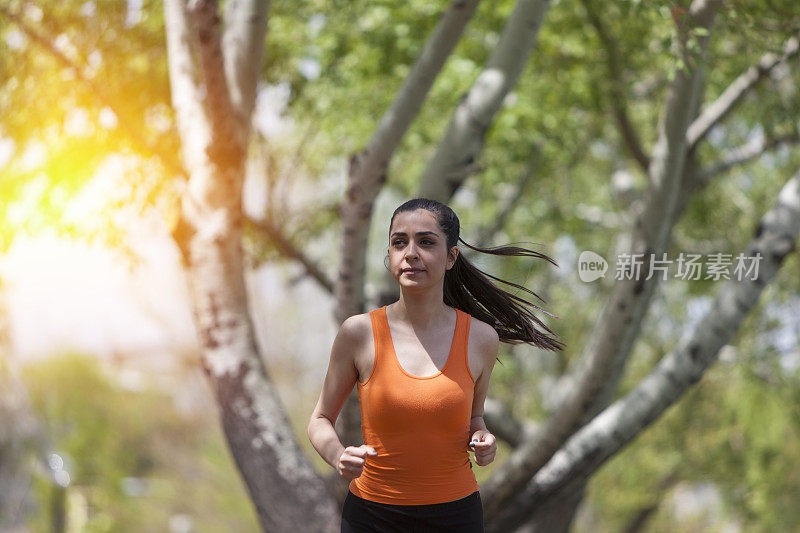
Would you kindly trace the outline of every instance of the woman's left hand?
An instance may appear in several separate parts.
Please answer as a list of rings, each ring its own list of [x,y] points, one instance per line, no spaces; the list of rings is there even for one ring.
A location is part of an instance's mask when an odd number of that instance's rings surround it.
[[[489,464],[494,460],[497,448],[496,439],[488,430],[477,430],[472,436],[469,446],[474,453],[476,463],[480,466],[485,466]]]

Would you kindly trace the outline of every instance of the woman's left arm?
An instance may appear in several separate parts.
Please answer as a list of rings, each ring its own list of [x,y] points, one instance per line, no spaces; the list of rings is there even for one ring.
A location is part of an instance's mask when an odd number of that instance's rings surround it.
[[[471,441],[469,447],[474,452],[476,463],[480,466],[486,466],[494,460],[497,448],[495,436],[490,433],[486,427],[483,417],[485,400],[493,367],[498,353],[499,345],[499,337],[495,329],[487,324],[481,324],[480,331],[476,331],[477,335],[477,348],[479,352],[482,368],[479,376],[475,382],[470,428]]]

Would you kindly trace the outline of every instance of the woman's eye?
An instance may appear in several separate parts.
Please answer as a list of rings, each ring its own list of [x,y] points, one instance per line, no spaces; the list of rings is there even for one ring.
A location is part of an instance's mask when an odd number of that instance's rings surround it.
[[[436,243],[428,239],[424,239],[419,243],[424,244],[428,244],[433,245]],[[392,242],[393,247],[394,246],[401,245],[405,242],[404,241],[399,239]]]

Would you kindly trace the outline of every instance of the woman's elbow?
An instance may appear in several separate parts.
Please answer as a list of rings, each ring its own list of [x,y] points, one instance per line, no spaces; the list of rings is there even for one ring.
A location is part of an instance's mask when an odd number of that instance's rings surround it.
[[[316,435],[320,432],[321,428],[321,424],[329,423],[328,419],[322,414],[316,410],[312,413],[307,426],[307,433],[309,440],[313,443]]]
[[[309,440],[313,441],[313,436],[315,432],[316,422],[318,418],[318,414],[317,414],[316,409],[311,415],[307,425],[307,433]]]

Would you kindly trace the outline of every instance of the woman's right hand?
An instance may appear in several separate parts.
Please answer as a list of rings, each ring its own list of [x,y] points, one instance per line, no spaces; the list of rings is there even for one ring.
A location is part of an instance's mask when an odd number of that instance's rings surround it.
[[[371,446],[363,445],[358,447],[350,446],[345,448],[339,458],[337,466],[337,471],[344,479],[349,480],[359,477],[362,473],[367,455],[375,456],[377,453]]]

